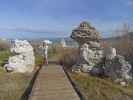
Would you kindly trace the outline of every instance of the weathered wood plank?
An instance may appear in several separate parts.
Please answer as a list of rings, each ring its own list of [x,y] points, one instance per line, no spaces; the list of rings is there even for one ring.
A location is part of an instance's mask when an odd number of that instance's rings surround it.
[[[55,64],[51,64],[48,66],[43,66],[39,73],[39,75],[38,75],[33,87],[32,91],[30,95],[29,100],[80,100],[79,96],[77,94],[73,88],[61,66]]]

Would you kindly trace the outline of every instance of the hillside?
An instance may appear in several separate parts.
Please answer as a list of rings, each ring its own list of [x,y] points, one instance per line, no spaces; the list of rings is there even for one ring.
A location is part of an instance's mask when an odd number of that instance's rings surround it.
[[[121,40],[122,39],[127,39],[128,37],[128,40],[132,42],[133,40],[133,32],[128,32],[130,33],[120,36],[107,38],[103,38],[102,40],[110,44],[113,44]]]

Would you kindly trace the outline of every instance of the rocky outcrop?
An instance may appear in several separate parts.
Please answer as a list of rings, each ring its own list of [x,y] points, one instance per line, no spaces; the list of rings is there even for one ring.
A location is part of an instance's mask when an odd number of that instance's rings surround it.
[[[82,71],[87,72],[89,72],[93,67],[94,66],[101,61],[101,59],[103,56],[102,52],[103,54],[103,52],[101,48],[100,41],[100,35],[96,30],[95,28],[90,26],[87,22],[82,22],[77,28],[72,31],[72,33],[71,38],[77,41],[79,45],[80,49],[80,62],[77,63],[80,64]],[[88,66],[85,65],[87,64]]]
[[[90,24],[84,21],[85,22],[81,22],[79,26],[75,29],[72,31],[72,33],[71,38],[75,40],[81,45],[85,43],[88,43],[89,45],[90,41],[94,41],[99,42],[100,38],[100,36],[98,35],[100,35],[96,30],[94,27],[90,26]]]
[[[73,71],[77,71],[78,72],[80,71],[88,73],[88,72],[93,75],[100,76],[104,76],[109,77],[114,81],[121,84],[121,85],[126,86],[129,81],[133,78],[132,76],[131,69],[132,71],[132,66],[125,60],[123,56],[118,55],[115,48],[110,47],[106,48],[102,48],[101,46],[100,39],[100,35],[96,30],[95,28],[90,26],[91,25],[86,22],[82,22],[77,28],[72,31],[72,33],[71,38],[78,42],[80,51],[80,61],[76,62],[78,63],[72,67]]]
[[[104,63],[105,61],[104,70],[104,75],[109,77],[114,81],[123,85],[124,82],[125,84],[125,85],[132,79],[131,72],[132,66],[127,62],[123,56],[117,55],[116,54],[116,50],[114,48],[110,48],[110,50],[111,52],[106,55],[105,59]]]
[[[16,40],[12,43],[11,52],[15,55],[11,57],[9,57],[8,64],[4,65],[4,67],[7,71],[24,73],[27,72],[32,72],[34,68],[35,61],[34,52],[32,47],[28,41],[24,40],[25,41],[21,40]]]

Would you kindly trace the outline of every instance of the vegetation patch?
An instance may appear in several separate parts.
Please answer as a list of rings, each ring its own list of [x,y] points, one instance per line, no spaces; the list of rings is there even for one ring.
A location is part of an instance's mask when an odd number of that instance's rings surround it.
[[[30,74],[26,73],[25,74],[15,73],[8,73],[4,70],[2,66],[6,63],[9,57],[10,55],[11,57],[11,54],[9,50],[4,50],[0,51],[0,100],[24,100],[22,96],[23,96],[23,94],[27,88],[28,86],[29,88],[30,82],[34,74],[34,72]],[[38,66],[42,65],[42,56],[38,54],[35,54],[35,60],[36,66]]]
[[[74,48],[62,48],[62,50],[60,52],[59,59],[59,63],[64,66],[65,69],[70,70],[72,66],[76,64],[76,63],[79,59],[79,53],[78,49]]]
[[[20,100],[21,97],[25,90],[28,86],[32,76],[30,73],[30,75],[26,74],[10,73],[2,72],[4,73],[0,73],[0,100]]]
[[[132,86],[133,84],[131,84],[127,87],[123,87],[117,84],[115,84],[111,81],[107,79],[103,79],[91,76],[87,74],[79,73],[69,73],[70,76],[74,82],[77,87],[83,95],[84,96],[86,100],[132,100],[133,98],[133,86]]]
[[[64,64],[64,67],[67,72],[72,80],[75,84],[76,88],[78,88],[78,89],[86,100],[133,100],[133,84],[131,83],[126,87],[122,87],[122,86],[111,81],[110,79],[106,78],[95,77],[85,73],[74,73],[67,69],[71,69],[72,65],[73,65],[77,62],[79,54],[77,49],[67,49],[65,50],[60,53],[60,56],[59,63],[60,61],[63,66]]]
[[[1,68],[4,64],[5,63],[6,63],[8,59],[11,54],[9,50],[4,50],[0,51],[0,66]]]

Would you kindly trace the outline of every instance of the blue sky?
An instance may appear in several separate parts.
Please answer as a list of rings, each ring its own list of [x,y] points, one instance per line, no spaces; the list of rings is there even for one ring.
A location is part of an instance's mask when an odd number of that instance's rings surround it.
[[[72,30],[73,29],[82,21],[86,21],[90,22],[93,26],[95,26],[97,30],[101,32],[103,36],[110,36],[111,32],[121,25],[123,22],[127,22],[131,24],[132,24],[133,20],[133,0],[0,0],[0,37],[5,38],[30,38],[51,37],[65,37],[70,35]]]

